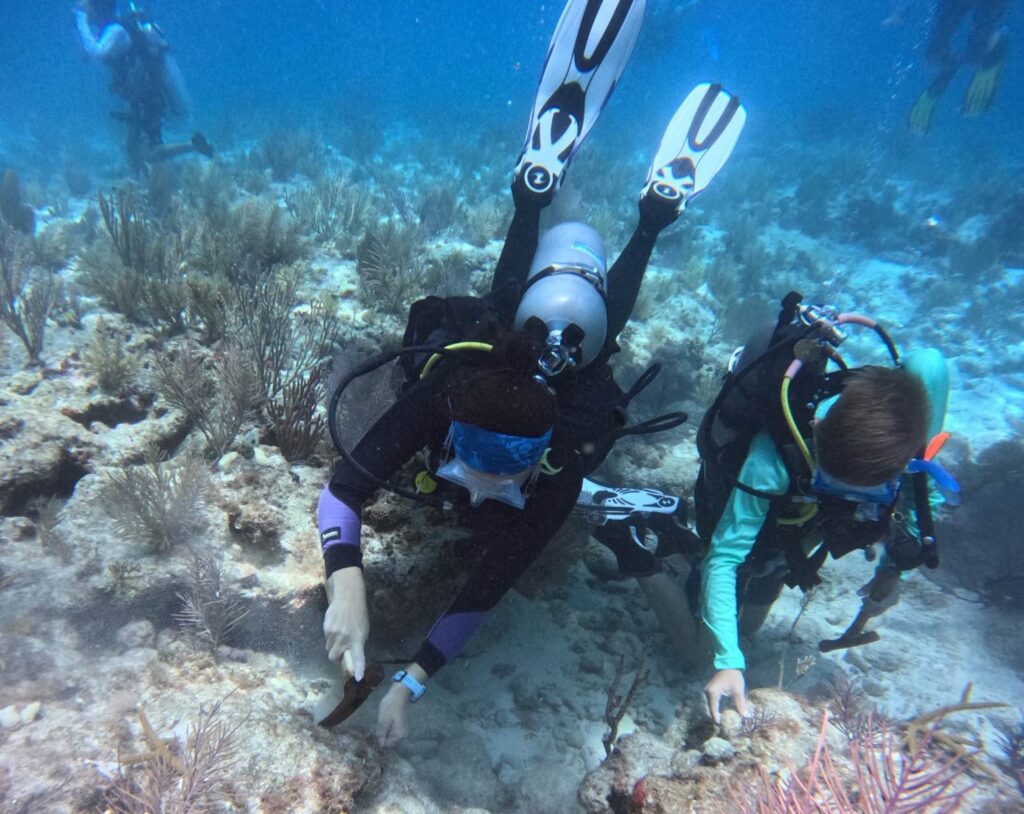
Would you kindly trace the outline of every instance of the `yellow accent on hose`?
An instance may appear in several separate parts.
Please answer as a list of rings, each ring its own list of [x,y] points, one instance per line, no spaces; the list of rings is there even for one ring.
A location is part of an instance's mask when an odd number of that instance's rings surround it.
[[[418,494],[431,494],[436,490],[438,485],[436,481],[427,470],[422,470],[415,476],[414,483]]]
[[[792,414],[789,404],[789,390],[792,379],[788,376],[783,379],[780,393],[781,405],[783,413],[788,427],[809,468],[812,472],[815,468],[815,462],[805,441],[800,433]]]
[[[811,453],[797,426],[792,414],[789,403],[789,390],[792,379],[787,375],[782,382],[780,393],[781,406],[787,425],[811,472],[815,470],[815,462]],[[810,503],[800,515],[794,518],[784,518],[777,521],[780,525],[803,525],[818,513],[818,503]]]
[[[562,471],[564,467],[553,467],[548,461],[548,455],[552,449],[546,448],[542,456],[540,462],[540,471],[544,474],[550,476],[556,475]]]
[[[486,343],[465,341],[467,342],[458,342],[445,346],[444,350],[480,350],[489,352],[493,350],[493,345]],[[425,365],[420,375],[420,379],[425,378],[436,363],[442,358],[443,354],[439,353],[435,353],[429,359]]]
[[[776,521],[778,525],[802,525],[812,519],[819,512],[819,507],[817,503],[809,503],[799,516],[791,518],[781,518]]]

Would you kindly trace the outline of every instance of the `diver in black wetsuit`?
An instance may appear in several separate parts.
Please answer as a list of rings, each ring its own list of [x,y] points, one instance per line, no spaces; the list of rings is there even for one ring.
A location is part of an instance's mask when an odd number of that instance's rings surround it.
[[[366,667],[364,648],[369,626],[360,551],[361,509],[380,485],[426,446],[432,463],[430,485],[447,489],[474,544],[484,552],[466,582],[380,704],[377,730],[386,741],[406,735],[408,704],[423,695],[425,681],[458,653],[490,611],[550,541],[576,505],[585,476],[599,465],[624,427],[627,396],[615,382],[609,361],[632,309],[658,233],[678,217],[688,200],[704,189],[731,153],[746,115],[736,99],[716,86],[701,86],[691,93],[669,125],[641,194],[639,224],[628,245],[607,274],[601,238],[591,228],[579,223],[560,224],[538,241],[541,210],[553,199],[569,162],[612,91],[630,53],[644,9],[643,0],[570,0],[554,34],[525,146],[511,186],[516,210],[487,298],[429,298],[413,306],[405,343],[416,346],[432,340],[419,317],[433,308],[444,312],[446,323],[458,325],[460,339],[486,344],[443,356],[437,366],[413,382],[336,467],[319,500],[318,516],[330,604],[323,623],[329,658],[343,662],[345,672],[362,681]]]
[[[1010,0],[939,0],[927,45],[927,60],[938,70],[935,78],[916,100],[910,111],[910,127],[914,132],[923,133],[930,129],[938,101],[962,65],[966,63],[975,67],[975,72],[964,98],[961,111],[966,116],[980,115],[991,108],[998,88],[1009,44],[1008,32],[1004,24]],[[958,29],[970,15],[971,19],[966,48],[961,55],[954,50],[953,39]],[[891,16],[883,23],[887,26],[897,25],[902,21],[910,0],[900,0]]]
[[[115,0],[79,0],[74,7],[77,31],[83,48],[89,56],[105,64],[111,70],[111,91],[124,100],[128,109],[114,115],[126,123],[128,130],[126,149],[130,166],[135,171],[143,170],[146,164],[163,161],[191,153],[212,157],[214,150],[203,136],[197,133],[188,142],[164,144],[162,134],[163,122],[168,116],[184,118],[191,114],[191,101],[183,79],[162,32],[143,10],[133,3],[128,14],[118,15]]]

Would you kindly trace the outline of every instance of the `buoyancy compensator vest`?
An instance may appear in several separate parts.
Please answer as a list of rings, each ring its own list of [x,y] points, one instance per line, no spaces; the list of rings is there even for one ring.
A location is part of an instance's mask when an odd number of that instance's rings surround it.
[[[333,443],[348,464],[374,483],[404,497],[447,508],[443,500],[421,491],[413,491],[376,477],[354,460],[343,442],[337,424],[338,408],[345,391],[352,381],[397,360],[402,373],[399,396],[436,369],[450,365],[485,364],[487,355],[506,329],[488,298],[427,296],[411,305],[401,348],[375,356],[354,367],[341,377],[328,400],[327,423]],[[627,412],[630,401],[652,382],[661,369],[656,363],[647,369],[626,392],[619,387],[607,360],[599,360],[579,371],[563,372],[554,377],[546,377],[539,365],[536,378],[551,389],[556,399],[560,426],[572,434],[572,445],[583,459],[583,471],[589,473],[598,466],[619,438],[669,430],[681,425],[687,418],[685,413],[673,412],[627,427]],[[528,320],[522,330],[535,330],[542,341],[547,335],[546,327],[538,320],[535,326]]]
[[[846,337],[841,326],[853,323],[877,332],[895,365],[899,366],[899,354],[885,330],[872,319],[826,307],[803,304],[801,295],[793,291],[784,299],[776,326],[758,332],[731,358],[723,385],[701,424],[696,437],[701,464],[694,495],[697,531],[708,545],[734,488],[769,500],[769,512],[748,561],[755,569],[785,560],[788,584],[806,589],[820,582],[817,572],[829,554],[837,558],[885,538],[895,505],[861,504],[813,492],[810,485],[815,463],[811,454],[812,424],[819,403],[840,394],[851,372],[836,349]],[[740,474],[754,437],[763,431],[770,436],[789,476],[789,487],[783,495],[765,493],[741,482]],[[920,473],[910,476],[914,481],[914,498],[924,565],[937,566],[937,551],[927,494],[927,475]],[[839,369],[827,371],[829,361],[834,362]]]

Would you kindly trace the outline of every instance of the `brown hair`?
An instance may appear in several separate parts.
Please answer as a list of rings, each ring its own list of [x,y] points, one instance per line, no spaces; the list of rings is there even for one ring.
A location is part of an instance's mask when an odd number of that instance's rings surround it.
[[[450,381],[447,394],[452,419],[494,432],[531,437],[540,436],[552,428],[556,418],[555,399],[545,385],[533,378],[537,371],[537,361],[541,348],[536,340],[521,332],[509,332],[486,357],[482,366],[467,367],[457,370]]]
[[[925,445],[930,416],[930,409],[925,388],[918,378],[905,370],[873,366],[867,366],[853,373],[837,401],[822,420],[815,424],[815,445],[818,462],[826,472],[843,481],[858,486],[873,486],[895,478]]]

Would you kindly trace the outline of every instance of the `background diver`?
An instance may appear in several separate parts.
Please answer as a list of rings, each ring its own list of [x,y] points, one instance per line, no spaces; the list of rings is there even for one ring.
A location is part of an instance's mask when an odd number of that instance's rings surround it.
[[[716,86],[701,86],[688,96],[668,127],[641,192],[639,226],[608,273],[601,239],[590,227],[577,223],[561,223],[539,239],[541,210],[554,198],[570,161],[602,111],[632,51],[644,11],[644,0],[570,0],[558,22],[543,70],[525,144],[511,183],[515,211],[487,298],[427,298],[412,306],[401,357],[408,378],[399,398],[348,453],[345,449],[320,497],[318,512],[329,603],[323,624],[327,651],[359,683],[368,672],[365,651],[369,622],[360,548],[361,508],[379,487],[426,446],[429,472],[416,479],[418,488],[453,504],[480,555],[467,580],[422,643],[412,662],[397,673],[378,710],[378,734],[386,741],[406,735],[408,704],[422,697],[427,679],[456,655],[492,609],[548,543],[578,503],[585,476],[601,464],[616,439],[632,431],[624,425],[629,396],[615,382],[609,362],[634,305],[658,233],[677,219],[688,200],[705,188],[730,155],[746,117],[739,101]],[[329,413],[333,421],[344,382],[336,390]],[[460,348],[426,359],[440,344]]]
[[[919,96],[911,108],[909,122],[913,132],[924,133],[930,129],[938,101],[962,65],[966,63],[973,66],[975,70],[961,106],[961,113],[968,116],[980,115],[990,109],[995,98],[1009,46],[1009,33],[1004,23],[1011,0],[938,0],[927,45],[926,58],[938,70],[931,83]],[[889,26],[901,24],[911,0],[901,0],[883,24]],[[967,45],[960,54],[954,49],[953,40],[959,28],[970,17]]]
[[[195,134],[189,142],[164,144],[162,133],[163,123],[166,117],[185,119],[192,113],[192,103],[182,76],[163,33],[143,9],[132,3],[127,14],[117,14],[116,0],[79,0],[74,9],[77,31],[82,45],[88,56],[101,62],[109,68],[111,75],[111,91],[126,102],[126,109],[113,115],[127,124],[126,151],[130,167],[136,172],[143,170],[146,164],[158,162],[191,153],[212,157],[213,148],[200,133]]]

